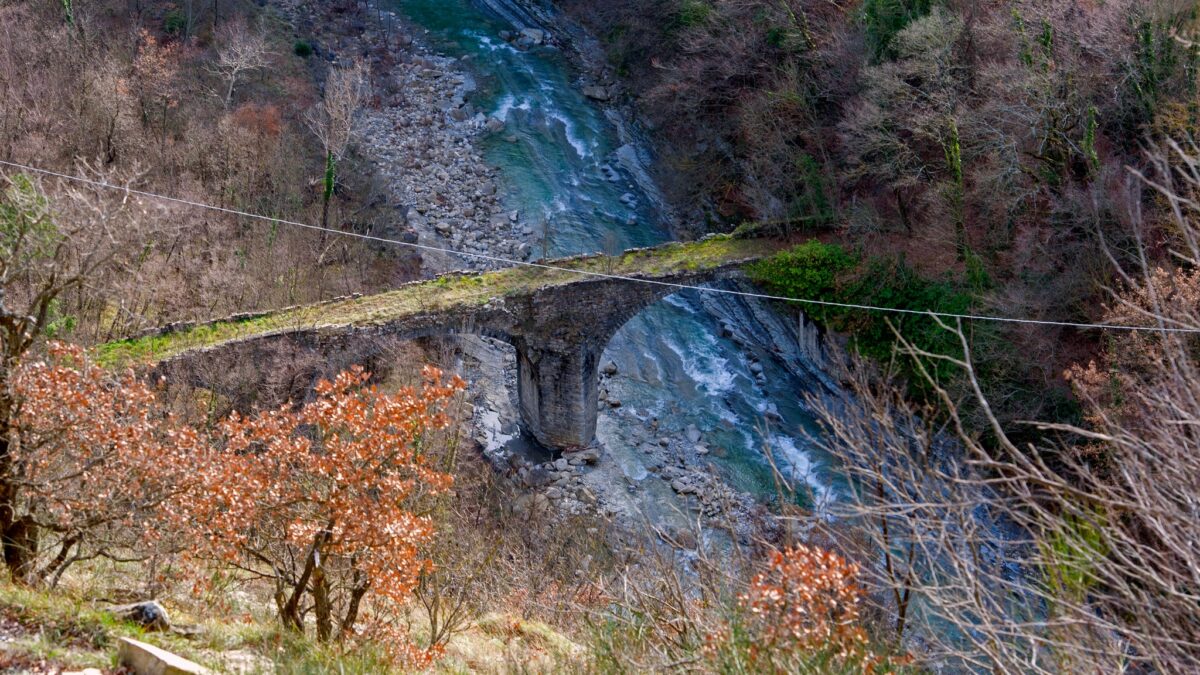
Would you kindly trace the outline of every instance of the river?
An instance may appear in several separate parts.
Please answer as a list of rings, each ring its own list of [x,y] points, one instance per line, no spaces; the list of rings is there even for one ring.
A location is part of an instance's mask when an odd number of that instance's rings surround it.
[[[703,298],[691,291],[674,295],[640,313],[616,334],[601,362],[615,362],[618,373],[606,381],[608,396],[622,401],[621,410],[604,409],[600,416],[597,439],[628,480],[645,484],[648,503],[670,495],[670,490],[650,474],[636,445],[644,440],[644,427],[631,423],[630,414],[643,422],[658,419],[657,435],[681,437],[698,430],[714,467],[730,487],[768,500],[776,491],[766,452],[771,452],[777,466],[819,499],[831,495],[828,459],[804,440],[815,428],[814,418],[803,402],[805,394],[824,386],[814,368],[798,367],[793,358],[803,350],[760,339],[765,329],[754,321],[768,313],[737,300]],[[514,26],[467,0],[399,0],[397,8],[414,24],[428,31],[424,41],[440,52],[463,59],[479,86],[471,102],[477,109],[506,121],[505,131],[481,139],[486,161],[498,169],[506,208],[520,211],[529,222],[548,222],[548,254],[554,256],[621,249],[667,242],[669,208],[650,179],[648,146],[619,117],[580,94],[569,62],[553,46],[521,51],[499,37]]]

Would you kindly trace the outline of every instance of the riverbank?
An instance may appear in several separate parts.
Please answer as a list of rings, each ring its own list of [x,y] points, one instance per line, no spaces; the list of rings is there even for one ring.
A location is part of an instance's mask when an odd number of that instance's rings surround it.
[[[356,135],[356,150],[374,170],[373,178],[394,209],[393,224],[379,235],[432,248],[450,249],[489,256],[522,260],[532,256],[535,231],[516,212],[505,210],[497,193],[497,170],[488,166],[474,144],[480,135],[503,133],[503,123],[476,110],[468,101],[476,86],[470,72],[459,59],[439,55],[422,44],[415,28],[405,23],[402,18],[376,2],[350,12],[322,3],[300,3],[284,1],[278,3],[303,38],[311,43],[317,56],[329,67],[345,66],[358,54],[370,65],[373,93],[371,105],[362,111]],[[502,264],[479,257],[445,254],[427,250],[422,252],[424,276],[432,276],[449,271],[494,269]]]

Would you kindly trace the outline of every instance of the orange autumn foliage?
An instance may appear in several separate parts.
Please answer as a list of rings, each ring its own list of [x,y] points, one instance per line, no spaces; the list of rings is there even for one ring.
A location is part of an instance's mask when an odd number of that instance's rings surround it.
[[[188,458],[198,452],[202,442],[197,432],[160,411],[150,388],[130,372],[116,376],[89,361],[80,347],[51,343],[47,360],[26,363],[18,369],[12,384],[18,407],[14,430],[14,470],[19,475],[17,503],[23,506],[17,522],[25,522],[32,567],[18,571],[23,581],[55,581],[68,566],[76,561],[118,554],[124,558],[141,553],[173,529],[165,526],[176,513],[171,506],[175,497],[189,489],[191,482]]]
[[[799,545],[781,552],[773,553],[767,570],[755,576],[748,591],[740,598],[741,605],[750,612],[759,641],[765,646],[792,649],[809,649],[834,644],[855,650],[865,642],[865,635],[858,625],[863,591],[856,581],[859,568],[835,553],[814,547]]]
[[[708,657],[718,663],[730,661],[748,663],[754,672],[774,673],[795,672],[799,669],[833,668],[838,672],[874,672],[883,666],[900,664],[877,654],[871,649],[866,632],[861,626],[861,608],[865,593],[857,581],[860,567],[832,551],[798,544],[786,550],[773,552],[764,571],[753,577],[747,591],[738,597],[741,618],[738,627],[728,626],[708,636],[705,651]]]
[[[446,381],[440,370],[425,368],[423,386],[386,394],[367,384],[369,375],[357,367],[317,386],[315,399],[299,408],[285,407],[248,417],[235,415],[220,423],[212,450],[197,464],[202,486],[190,505],[191,519],[200,553],[256,577],[273,581],[278,614],[285,625],[303,631],[307,612],[312,608],[319,640],[358,635],[360,615],[374,638],[397,622],[389,618],[408,598],[426,564],[420,551],[434,533],[430,519],[414,511],[422,499],[448,489],[452,477],[428,467],[424,452],[436,432],[451,425],[445,407],[465,386],[457,376]],[[422,660],[420,651],[404,647],[399,652],[410,662]]]

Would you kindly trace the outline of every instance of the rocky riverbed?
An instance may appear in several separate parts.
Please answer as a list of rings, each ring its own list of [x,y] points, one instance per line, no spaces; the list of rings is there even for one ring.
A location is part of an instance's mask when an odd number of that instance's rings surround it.
[[[373,6],[345,12],[328,3],[279,2],[300,33],[313,43],[316,56],[336,68],[361,55],[371,67],[374,103],[362,111],[356,133],[356,151],[368,160],[388,193],[396,214],[392,225],[381,236],[422,244],[423,272],[430,276],[453,270],[483,270],[506,265],[490,258],[525,260],[532,256],[538,233],[515,211],[505,210],[497,193],[496,171],[485,163],[474,143],[483,134],[504,134],[504,122],[475,110],[468,100],[476,85],[464,63],[432,52],[420,42],[418,31],[390,11]],[[476,256],[441,253],[429,249],[460,250]]]

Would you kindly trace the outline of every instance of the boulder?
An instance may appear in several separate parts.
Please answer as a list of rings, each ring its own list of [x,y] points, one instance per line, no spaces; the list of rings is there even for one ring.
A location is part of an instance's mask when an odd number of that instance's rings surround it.
[[[546,32],[540,29],[534,28],[525,28],[520,31],[520,36],[526,40],[532,45],[541,45],[545,43],[546,39]]]
[[[783,421],[782,415],[780,413],[777,406],[774,402],[768,402],[763,413],[767,419],[775,422],[779,422]]]
[[[611,376],[616,374],[618,372],[618,368],[614,361],[608,360],[601,368],[601,373],[607,376]]]
[[[156,601],[147,601],[112,607],[106,610],[118,619],[136,624],[149,631],[164,631],[170,629],[171,625],[167,611]]]
[[[694,444],[699,442],[702,438],[702,434],[694,424],[689,424],[685,431],[686,437],[688,441]]]
[[[541,467],[534,467],[529,472],[525,479],[526,484],[530,487],[534,488],[541,487],[550,483],[554,479],[547,470]]]
[[[514,502],[513,507],[514,512],[520,515],[526,515],[542,513],[548,511],[550,507],[549,499],[544,494],[538,493],[520,495]]]
[[[676,492],[680,494],[691,494],[697,492],[697,488],[691,483],[681,478],[678,478],[671,481],[671,488]]]
[[[610,90],[606,87],[598,85],[591,85],[583,88],[582,92],[584,96],[590,99],[603,102],[609,101],[612,96]]]
[[[586,463],[591,464],[598,462],[600,458],[600,454],[599,450],[592,448],[586,448],[578,450],[563,454],[571,460],[578,459]]]

